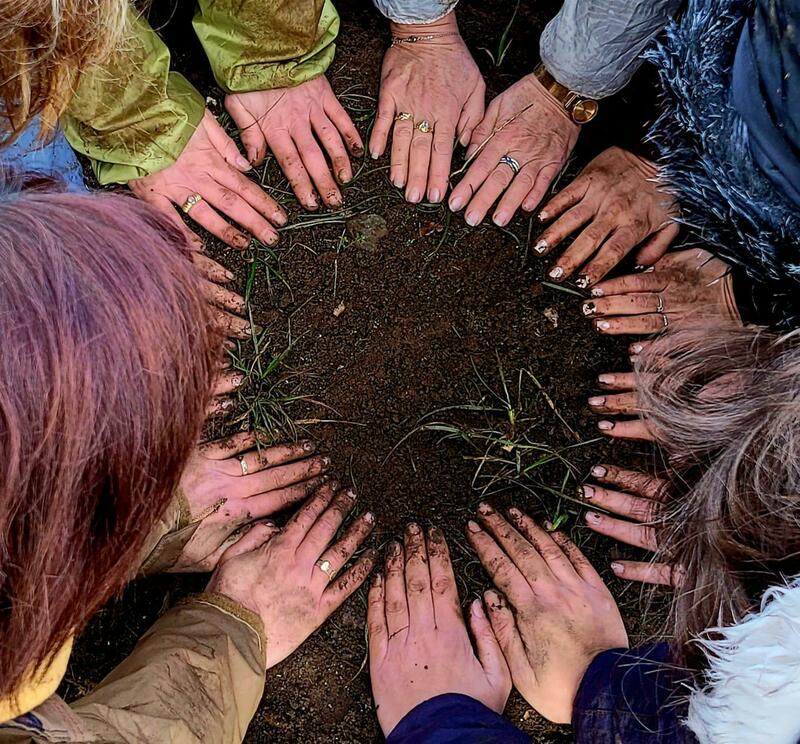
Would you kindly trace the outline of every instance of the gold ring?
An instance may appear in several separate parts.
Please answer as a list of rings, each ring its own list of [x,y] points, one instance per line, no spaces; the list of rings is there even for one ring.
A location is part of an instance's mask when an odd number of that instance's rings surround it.
[[[395,121],[404,121],[411,120],[412,116],[409,112],[401,111],[395,116]]]
[[[656,312],[661,313],[664,309],[664,303],[663,296],[659,294],[657,296],[658,301],[657,304]]]
[[[315,564],[322,572],[326,574],[331,582],[334,578],[336,573],[330,561],[326,559],[319,559]]]
[[[669,327],[669,322],[668,315],[665,313],[660,313],[662,317],[664,330],[665,329]]]
[[[433,130],[433,126],[427,120],[423,120],[416,124],[415,128],[422,133],[425,134],[431,133]]]
[[[188,214],[194,206],[203,200],[203,197],[198,193],[194,193],[189,196],[186,200],[181,207],[182,211],[186,214]]]
[[[239,459],[240,466],[241,470],[241,475],[247,475],[249,470],[248,466],[244,457],[245,456],[241,456]]]

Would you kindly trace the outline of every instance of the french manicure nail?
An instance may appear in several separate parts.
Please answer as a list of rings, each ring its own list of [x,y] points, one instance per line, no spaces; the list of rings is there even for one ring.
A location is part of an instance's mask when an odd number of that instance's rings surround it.
[[[372,151],[370,151],[370,157],[374,160],[376,160],[380,157],[379,156],[376,152]]]
[[[604,293],[603,289],[599,288],[593,288],[591,291],[591,296],[594,297],[601,297],[605,294]]]
[[[643,270],[643,273],[651,273],[655,271],[655,266],[649,266]]]
[[[451,199],[449,205],[450,210],[454,212],[458,211],[462,208],[463,204],[463,199],[460,197],[456,197]]]
[[[381,572],[376,572],[373,578],[372,582],[373,586],[378,587],[383,587],[383,576]]]
[[[640,265],[638,264],[634,266],[634,271],[640,272],[644,270],[646,268],[644,265]]]
[[[596,465],[592,467],[591,472],[592,476],[599,478],[605,477],[607,473],[607,468],[600,465]]]
[[[302,445],[304,451],[309,452],[313,452],[316,448],[316,444],[311,440],[305,440]]]
[[[421,530],[418,524],[414,523],[410,523],[407,527],[408,534],[416,536],[420,534]]]
[[[632,354],[636,355],[640,354],[643,350],[643,346],[639,343],[635,343],[631,345],[631,350]]]
[[[470,212],[465,215],[465,222],[472,227],[474,227],[478,224],[478,220],[476,216]]]
[[[509,515],[514,518],[519,518],[523,515],[522,514],[518,508],[514,507],[510,507],[508,510]]]
[[[467,524],[468,528],[471,533],[476,533],[480,532],[480,526],[474,521],[473,520],[469,520]]]
[[[487,515],[493,513],[493,508],[489,504],[485,502],[481,502],[478,506],[478,512],[483,515]]]
[[[355,491],[354,490],[350,488],[345,491],[346,496],[351,500],[355,501],[357,499],[357,495]]]
[[[244,383],[245,379],[243,375],[237,375],[231,379],[231,383],[234,388],[238,388]]]
[[[618,562],[613,562],[609,565],[614,573],[619,576],[624,574],[624,565]]]
[[[226,269],[225,271],[225,275],[228,280],[233,280],[235,277],[234,273]]]
[[[548,220],[548,214],[543,210],[538,214],[537,218],[539,222],[544,222]]]
[[[395,187],[399,189],[403,188],[405,184],[403,180],[398,178],[399,179],[396,179],[392,182]]]
[[[547,248],[547,242],[544,240],[540,240],[534,245],[534,249],[537,253],[541,254],[545,252]]]
[[[615,375],[606,373],[598,375],[598,382],[606,385],[610,385],[615,383]]]
[[[331,462],[330,458],[328,456],[324,456],[321,461],[324,468],[325,467],[329,467]]]
[[[226,399],[222,401],[221,406],[222,410],[226,410],[226,411],[231,409],[234,407],[235,403],[232,399]]]
[[[594,496],[595,491],[593,487],[589,485],[583,485],[579,487],[579,497],[585,500],[591,500]]]
[[[374,524],[375,520],[374,514],[370,512],[366,512],[363,517],[364,521],[365,521],[370,524]]]
[[[600,407],[604,405],[607,399],[603,396],[593,396],[588,399],[588,405],[594,407]]]
[[[582,309],[584,316],[590,316],[594,314],[596,310],[596,305],[592,302],[588,302],[582,305]]]
[[[587,521],[594,524],[599,524],[601,521],[601,516],[593,511],[587,511],[585,516]]]
[[[509,219],[508,215],[504,213],[497,213],[493,218],[494,224],[498,226],[503,227],[508,223]]]
[[[548,276],[553,279],[558,279],[562,277],[564,273],[563,268],[558,265],[549,271]]]
[[[575,281],[576,286],[582,289],[586,289],[589,284],[589,277],[581,273]]]
[[[614,422],[606,420],[602,420],[597,423],[598,428],[602,431],[609,431],[613,430],[615,426]]]
[[[610,328],[610,322],[604,320],[602,321],[598,321],[596,325],[599,330],[603,330],[603,331],[611,329]]]

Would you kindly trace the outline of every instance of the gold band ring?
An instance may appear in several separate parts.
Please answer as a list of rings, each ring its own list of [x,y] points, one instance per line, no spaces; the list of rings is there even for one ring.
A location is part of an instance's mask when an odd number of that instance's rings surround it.
[[[414,126],[419,131],[424,134],[428,134],[433,131],[433,127],[428,120],[422,120]]]
[[[203,197],[198,193],[194,193],[189,196],[186,200],[181,207],[182,211],[187,215],[195,205],[202,201],[203,201]]]
[[[395,121],[407,121],[412,119],[411,113],[402,111],[395,116]]]
[[[324,573],[328,576],[329,580],[333,580],[336,574],[336,572],[333,566],[329,560],[319,559],[315,565]]]
[[[664,309],[665,306],[663,297],[660,293],[657,296],[657,305],[656,312],[661,313]]]

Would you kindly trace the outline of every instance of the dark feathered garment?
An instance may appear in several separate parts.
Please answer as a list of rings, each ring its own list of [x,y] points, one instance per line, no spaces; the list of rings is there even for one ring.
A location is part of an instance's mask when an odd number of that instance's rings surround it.
[[[742,33],[758,32],[760,59],[789,50],[797,60],[797,30],[784,12],[784,5],[798,6],[790,0],[690,0],[681,19],[670,24],[660,42],[647,55],[659,70],[664,90],[662,112],[649,135],[659,151],[665,178],[682,204],[682,220],[696,239],[749,277],[749,293],[755,295],[761,322],[785,329],[800,326],[800,211],[790,188],[782,188],[777,171],[799,167],[796,161],[787,169],[766,167],[763,147],[753,145],[764,140],[761,135],[784,138],[783,122],[789,113],[800,109],[800,96],[794,96],[786,107],[774,106],[800,90],[800,80],[792,79],[790,89],[777,91],[757,76],[746,84],[752,86],[752,109],[765,117],[775,131],[763,132],[752,130],[733,97],[733,66]],[[794,159],[792,136],[786,148]]]

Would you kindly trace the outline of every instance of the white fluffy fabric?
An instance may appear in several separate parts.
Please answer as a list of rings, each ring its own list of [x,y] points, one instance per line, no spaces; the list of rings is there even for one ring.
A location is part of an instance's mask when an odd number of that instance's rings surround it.
[[[705,688],[692,692],[686,723],[702,744],[796,744],[800,739],[800,576],[787,586],[774,587],[764,596],[760,612],[751,614],[735,625],[710,631],[721,635],[719,639],[701,641],[709,660]]]

